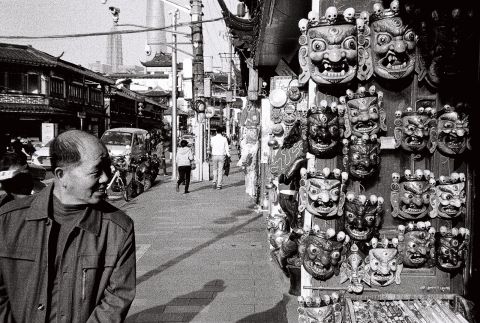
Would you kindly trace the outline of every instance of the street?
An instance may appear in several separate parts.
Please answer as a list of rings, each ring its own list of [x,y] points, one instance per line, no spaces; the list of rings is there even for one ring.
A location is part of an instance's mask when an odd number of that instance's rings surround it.
[[[244,175],[241,169],[234,166],[237,160],[234,154],[230,176],[224,178],[223,190],[214,190],[211,182],[191,183],[190,194],[183,195],[182,185],[179,194],[175,190],[175,183],[170,181],[170,177],[158,176],[156,183],[151,189],[127,203],[122,200],[114,203],[133,218],[135,225],[137,252],[137,293],[127,319],[127,323],[168,322],[297,322],[296,297],[288,295],[289,282],[270,259],[264,216],[254,211],[255,203],[245,194]]]

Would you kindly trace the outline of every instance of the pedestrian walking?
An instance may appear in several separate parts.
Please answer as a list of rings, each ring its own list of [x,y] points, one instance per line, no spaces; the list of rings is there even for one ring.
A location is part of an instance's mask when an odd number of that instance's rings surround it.
[[[230,157],[229,145],[226,137],[222,136],[222,129],[218,129],[215,131],[214,129],[215,135],[211,139],[210,145],[211,147],[211,157],[213,165],[213,181],[214,187],[218,190],[222,189],[223,171],[225,158],[226,156]]]
[[[135,245],[133,221],[123,212],[103,200],[110,173],[110,159],[106,148],[97,137],[79,130],[71,130],[61,134],[52,141],[50,151],[54,182],[39,193],[6,204],[0,208],[0,241],[8,257],[0,257],[0,322],[123,322],[134,298],[136,282]]]
[[[176,191],[179,192],[179,188],[181,183],[185,183],[185,187],[184,194],[190,193],[189,192],[190,176],[192,168],[191,165],[194,160],[194,156],[190,147],[188,147],[188,142],[185,140],[181,140],[180,147],[177,151],[176,162],[177,163],[179,176],[176,187]]]

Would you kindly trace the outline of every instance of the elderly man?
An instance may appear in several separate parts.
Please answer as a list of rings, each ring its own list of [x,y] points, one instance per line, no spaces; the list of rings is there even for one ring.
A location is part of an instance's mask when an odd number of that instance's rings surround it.
[[[0,322],[123,322],[135,295],[135,246],[133,222],[126,214],[104,201],[105,191],[109,177],[109,157],[105,146],[95,137],[82,131],[72,130],[61,134],[51,143],[52,169],[55,176],[53,184],[37,194],[5,204],[0,210]]]

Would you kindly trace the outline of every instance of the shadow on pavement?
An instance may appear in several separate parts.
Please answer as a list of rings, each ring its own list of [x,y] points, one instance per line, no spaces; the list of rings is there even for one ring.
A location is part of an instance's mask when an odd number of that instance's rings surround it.
[[[274,307],[263,312],[255,313],[248,316],[242,319],[237,321],[236,323],[264,323],[268,322],[273,323],[277,323],[288,322],[286,306],[289,300],[287,296],[283,293],[283,299],[277,303]]]
[[[208,185],[193,189],[189,189],[191,193],[208,189],[213,191],[214,189],[213,183],[208,184]],[[245,184],[245,182],[246,181],[242,180],[231,184],[223,185],[222,188],[225,189],[230,187],[234,187],[241,186]],[[192,183],[189,185],[191,185],[190,188],[192,185]],[[194,183],[193,183],[194,186],[196,184]]]
[[[247,221],[243,223],[229,229],[219,234],[213,238],[205,242],[167,262],[161,265],[154,269],[147,272],[141,276],[137,278],[136,284],[137,286],[142,283],[146,281],[150,278],[177,264],[183,260],[193,255],[203,249],[222,239],[226,237],[234,234],[249,224],[257,220],[263,216],[262,214],[258,214]]]
[[[189,322],[193,320],[196,315],[198,315],[203,308],[211,303],[215,299],[217,295],[225,290],[225,281],[217,279],[207,282],[202,289],[176,297],[167,303],[150,308],[128,317],[125,322],[128,323],[142,323],[165,322]]]

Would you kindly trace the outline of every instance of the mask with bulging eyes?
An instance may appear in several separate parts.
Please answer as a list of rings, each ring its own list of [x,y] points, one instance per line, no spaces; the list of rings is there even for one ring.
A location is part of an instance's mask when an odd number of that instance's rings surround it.
[[[434,258],[434,235],[425,230],[416,229],[412,231],[406,232],[403,238],[403,242],[401,245],[401,253],[403,257],[403,262],[405,267],[412,268],[418,268],[426,266],[430,267]]]
[[[393,283],[400,284],[401,280],[400,275],[403,268],[402,260],[396,248],[374,248],[369,251],[369,254],[365,261],[366,263],[365,269],[367,273],[364,280],[369,286],[387,286]]]
[[[324,235],[319,235],[309,234],[301,240],[299,250],[303,266],[308,273],[315,279],[324,281],[329,279],[334,275],[338,275],[340,266],[345,257],[344,244],[341,242],[327,239]]]
[[[288,239],[289,227],[285,215],[281,214],[277,214],[275,215],[270,215],[267,219],[267,228],[269,240],[271,245],[274,249],[278,249],[284,241]]]
[[[365,241],[370,239],[378,233],[383,217],[383,198],[379,197],[367,201],[365,196],[354,197],[352,193],[347,193],[347,198],[345,202],[344,213],[344,229],[351,239],[357,241]]]
[[[396,147],[401,147],[406,151],[414,153],[420,153],[427,150],[432,154],[436,147],[437,133],[436,121],[432,116],[435,110],[429,109],[419,109],[419,111],[413,111],[413,109],[409,107],[405,112],[397,111],[396,114],[396,118],[394,122],[395,126],[394,131],[394,135],[396,143]]]
[[[467,113],[462,111],[462,106],[460,103],[460,107],[456,109],[447,105],[445,107],[442,111],[440,111],[437,120],[437,130],[438,134],[437,149],[443,154],[447,156],[456,156],[462,154],[466,149],[471,150],[470,139],[469,118]]]
[[[371,32],[371,47],[374,72],[378,77],[389,80],[402,79],[408,77],[415,70],[416,54],[416,35],[410,26],[404,24],[403,20],[395,13],[388,9],[385,11],[388,15],[371,15],[372,22],[370,26]]]
[[[431,194],[430,199],[430,203],[432,207],[430,214],[431,218],[438,217],[448,219],[458,218],[465,214],[466,210],[465,176],[463,173],[452,173],[449,177],[441,176],[437,181],[435,188],[435,194]]]
[[[345,168],[351,176],[360,179],[371,177],[378,170],[380,163],[380,143],[375,139],[363,139],[352,136],[350,140],[344,139],[343,156],[343,163]]]
[[[344,24],[340,25],[313,27],[308,29],[305,35],[300,36],[299,41],[301,47],[299,53],[299,62],[303,72],[299,78],[300,85],[306,84],[310,77],[316,84],[341,84],[350,82],[356,76],[357,70],[357,30],[355,24]]]
[[[439,232],[436,233],[435,242],[437,267],[442,270],[450,273],[459,271],[465,264],[468,254],[468,246],[470,239],[469,233],[465,234],[466,229],[464,228],[448,230],[442,230],[442,227]]]
[[[341,135],[343,132],[340,127],[339,119],[338,115],[333,112],[329,109],[326,109],[320,112],[313,112],[309,111],[307,118],[307,137],[308,151],[318,157],[325,156],[333,152],[337,148],[340,141]]]

